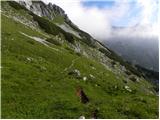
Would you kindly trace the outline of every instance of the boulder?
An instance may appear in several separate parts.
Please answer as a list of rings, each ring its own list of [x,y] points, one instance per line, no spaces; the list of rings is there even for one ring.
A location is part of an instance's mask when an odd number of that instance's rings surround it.
[[[79,70],[76,69],[71,71],[67,74],[70,75],[77,77],[80,77],[81,75],[81,74]]]

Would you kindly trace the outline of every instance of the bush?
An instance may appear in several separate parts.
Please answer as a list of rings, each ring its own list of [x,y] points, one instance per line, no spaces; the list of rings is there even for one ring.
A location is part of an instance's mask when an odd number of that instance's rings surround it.
[[[136,82],[138,80],[133,76],[131,76],[130,79],[131,81]]]
[[[90,35],[86,33],[81,31],[82,32],[78,34],[82,37],[81,41],[85,43],[89,46],[95,48],[94,41],[92,41],[92,39]]]
[[[110,54],[107,50],[103,48],[99,48],[99,51],[103,53],[107,56]]]
[[[125,73],[128,75],[131,75],[131,72],[127,70]]]
[[[61,29],[54,24],[48,20],[42,17],[40,17],[32,13],[33,19],[38,22],[38,23],[41,28],[45,30],[45,32],[50,33],[48,34],[59,35],[57,34],[61,33]]]
[[[81,41],[85,43],[89,46],[95,48],[94,42],[95,41],[91,40],[92,38],[89,34],[81,30],[76,26],[72,23],[70,22],[72,21],[67,21],[67,25],[68,24],[76,31],[77,31],[82,38],[83,39],[78,39]]]
[[[36,43],[34,41],[30,40],[26,41],[30,44],[34,45]]]
[[[82,54],[78,52],[76,52],[77,57],[78,56],[82,56]]]
[[[113,66],[117,64],[116,63],[115,61],[111,61],[111,63]]]
[[[72,55],[74,52],[75,51],[67,46],[66,45],[65,49],[68,50]]]
[[[42,17],[40,17],[32,13],[31,15],[32,15],[34,20],[37,21],[40,27],[45,30],[45,32],[49,33],[50,34],[56,35],[63,34],[66,40],[71,43],[73,44],[74,42],[74,35],[73,35],[70,33],[66,32],[62,29],[53,23],[49,21],[49,20]]]
[[[74,44],[74,40],[75,42],[74,37],[71,33],[65,32],[63,32],[63,34],[66,40],[71,43]]]
[[[7,1],[11,7],[15,8],[17,10],[27,10],[28,11],[25,7],[21,5],[14,1]]]

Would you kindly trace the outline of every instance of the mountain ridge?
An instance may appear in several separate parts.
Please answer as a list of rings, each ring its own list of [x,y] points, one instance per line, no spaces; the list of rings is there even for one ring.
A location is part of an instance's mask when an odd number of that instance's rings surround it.
[[[2,6],[2,87],[2,118],[78,118],[82,116],[86,118],[157,118],[158,116],[157,108],[158,100],[154,86],[145,79],[140,72],[122,60],[122,59],[113,52],[98,41],[94,39],[87,33],[67,22],[61,17],[55,17],[56,21],[41,17],[35,14],[19,4],[11,1],[7,1],[5,2],[1,2]],[[72,33],[74,31],[80,35],[78,36]],[[66,30],[61,25],[65,25],[68,29]],[[70,28],[72,31],[68,32]]]

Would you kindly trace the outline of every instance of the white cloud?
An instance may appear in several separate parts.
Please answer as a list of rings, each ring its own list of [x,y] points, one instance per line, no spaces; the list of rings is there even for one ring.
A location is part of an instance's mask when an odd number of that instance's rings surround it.
[[[110,30],[110,24],[107,17],[108,17],[104,10],[101,10],[95,7],[90,8],[86,7],[85,7],[81,4],[81,0],[76,0],[76,2],[72,0],[70,0],[66,2],[63,0],[59,2],[60,1],[54,0],[53,1],[49,0],[53,3],[57,4],[58,5],[63,8],[69,17],[75,24],[79,26],[79,28],[89,33],[94,37],[99,39],[103,39],[106,34],[109,34]]]
[[[141,8],[142,7],[141,15],[142,19],[141,24],[146,24],[150,23],[150,20],[152,16],[156,10],[158,6],[157,5],[158,1],[156,0],[152,1],[154,0],[137,0],[137,6],[138,4]]]
[[[121,20],[125,19],[126,15],[130,14],[131,10],[131,4],[130,6],[131,1],[128,0],[111,0],[116,2],[115,3],[113,7],[100,9],[96,7],[88,7],[81,4],[82,1],[87,1],[85,0],[58,0],[42,0],[47,3],[51,2],[63,8],[69,17],[75,24],[79,26],[79,28],[89,33],[94,37],[100,40],[102,39],[106,39],[112,35],[113,35],[112,27],[111,22],[112,24],[112,21],[121,19]],[[157,34],[157,23],[153,25],[148,25],[149,24],[151,24],[150,20],[157,8],[157,0],[131,0],[133,1],[137,4],[135,5],[143,10],[137,12],[140,12],[140,16],[133,17],[130,21],[129,25],[133,25],[138,22],[140,26],[137,26],[137,28],[127,28],[119,32],[115,33],[114,34],[130,35],[131,32],[133,37],[134,34],[135,36],[140,35],[145,36],[152,35],[150,36]],[[94,0],[90,0],[88,1],[92,1]],[[147,24],[146,28],[145,26]],[[148,27],[148,26],[152,26],[150,27]]]

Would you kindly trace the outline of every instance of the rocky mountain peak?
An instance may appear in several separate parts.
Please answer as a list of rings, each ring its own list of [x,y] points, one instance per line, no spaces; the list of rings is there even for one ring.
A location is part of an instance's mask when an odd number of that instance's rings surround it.
[[[39,1],[26,0],[20,1],[18,0],[17,2],[22,5],[26,7],[27,9],[31,11],[35,14],[42,17],[46,17],[52,20],[57,16],[62,16],[66,18],[67,19],[68,19],[67,15],[66,15],[64,10],[58,6],[54,4],[51,3],[47,4],[43,3],[45,2]]]

